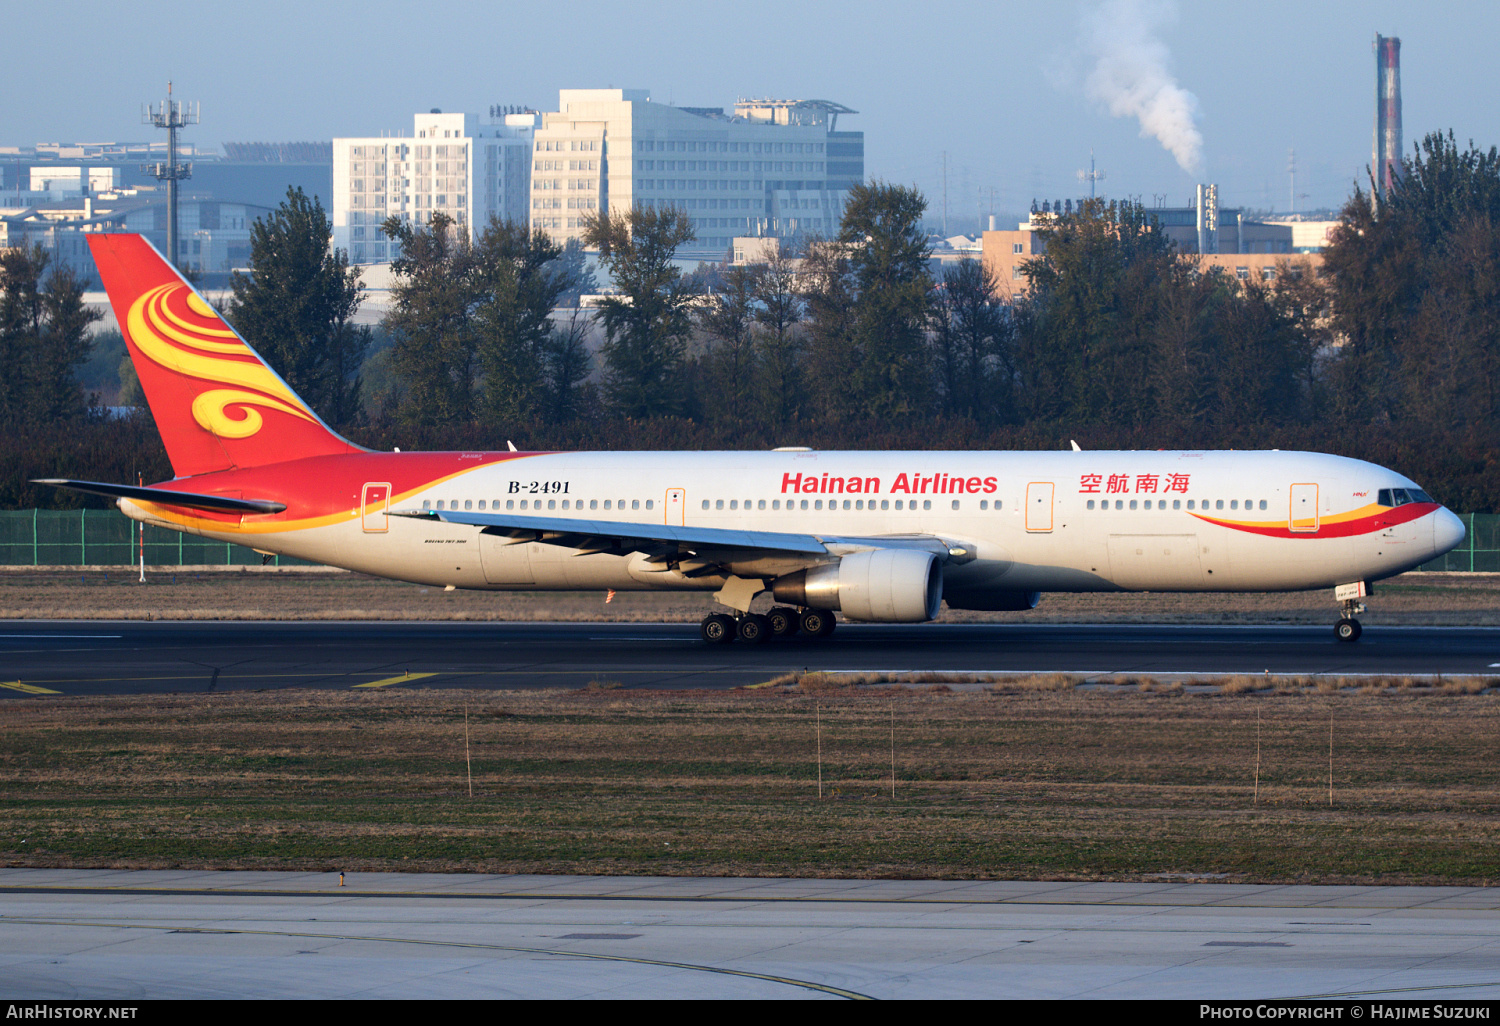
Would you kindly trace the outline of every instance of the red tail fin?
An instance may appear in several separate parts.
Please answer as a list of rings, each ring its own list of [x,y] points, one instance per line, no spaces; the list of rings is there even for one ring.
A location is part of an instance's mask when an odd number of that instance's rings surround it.
[[[88,236],[90,247],[175,473],[180,477],[316,456],[361,451],[329,428],[142,236],[131,234],[93,234]]]

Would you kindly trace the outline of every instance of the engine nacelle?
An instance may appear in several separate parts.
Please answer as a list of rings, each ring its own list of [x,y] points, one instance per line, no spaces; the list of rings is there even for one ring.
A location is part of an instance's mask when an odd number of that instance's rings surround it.
[[[935,554],[915,549],[880,549],[847,555],[837,562],[811,568],[776,579],[770,588],[776,600],[818,609],[841,610],[849,619],[873,622],[923,622],[937,617],[943,596],[943,569]]]

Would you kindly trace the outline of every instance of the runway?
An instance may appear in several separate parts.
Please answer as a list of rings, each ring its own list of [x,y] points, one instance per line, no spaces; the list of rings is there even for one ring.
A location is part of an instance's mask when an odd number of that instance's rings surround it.
[[[497,689],[579,687],[605,679],[626,687],[664,689],[728,688],[757,683],[792,670],[1015,672],[1063,671],[1084,674],[1214,673],[1407,674],[1486,675],[1500,668],[1500,628],[1369,627],[1358,644],[1338,644],[1327,627],[1281,626],[990,625],[840,625],[834,637],[758,645],[706,646],[693,625],[427,622],[208,622],[6,621],[0,630],[0,699],[44,695],[133,694],[305,688],[400,687]]]
[[[1272,886],[1207,884],[733,879],[351,874],[340,889],[337,874],[83,871],[0,869],[0,997],[18,1000],[121,1000],[161,998],[869,998],[1360,998],[1460,1004],[1500,998],[1500,897],[1493,889]]]

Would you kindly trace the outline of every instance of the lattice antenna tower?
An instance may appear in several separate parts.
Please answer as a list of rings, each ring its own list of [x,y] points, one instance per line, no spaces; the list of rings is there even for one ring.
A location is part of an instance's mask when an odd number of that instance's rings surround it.
[[[1078,180],[1089,184],[1090,191],[1089,195],[1091,200],[1096,198],[1096,192],[1097,182],[1105,179],[1107,175],[1103,169],[1096,169],[1094,153],[1091,147],[1090,158],[1090,166],[1087,171],[1081,170],[1077,171]]]
[[[192,164],[177,161],[177,134],[179,129],[200,122],[199,106],[194,104],[172,98],[172,84],[169,80],[167,97],[157,107],[143,106],[142,122],[168,131],[167,161],[141,165],[141,171],[168,184],[168,217],[167,260],[174,267],[178,267],[178,182],[191,178]]]

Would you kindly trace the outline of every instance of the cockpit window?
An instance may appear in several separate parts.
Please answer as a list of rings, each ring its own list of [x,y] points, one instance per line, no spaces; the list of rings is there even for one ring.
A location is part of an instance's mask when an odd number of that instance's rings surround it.
[[[1420,503],[1433,503],[1434,501],[1429,495],[1420,489],[1410,488],[1396,488],[1394,489],[1382,489],[1378,491],[1377,501],[1379,505],[1393,507],[1415,502]]]

